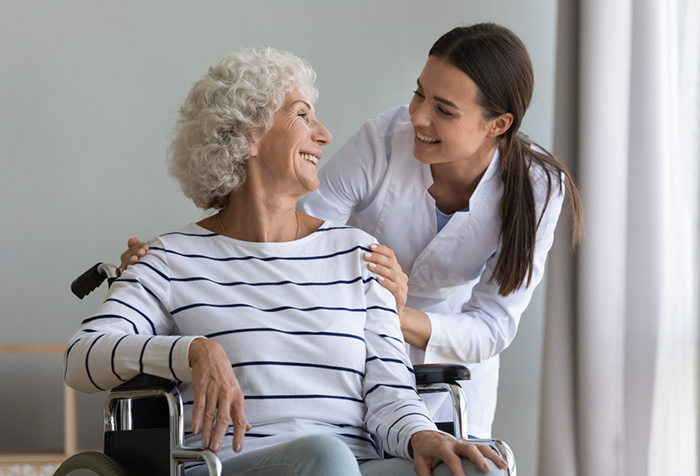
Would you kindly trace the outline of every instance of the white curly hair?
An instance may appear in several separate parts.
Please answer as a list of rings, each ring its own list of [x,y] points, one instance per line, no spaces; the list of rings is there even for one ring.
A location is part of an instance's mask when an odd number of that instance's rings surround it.
[[[206,210],[213,208],[220,210],[227,206],[229,194],[237,189],[246,181],[245,161],[250,155],[249,141],[261,139],[272,127],[274,114],[284,103],[285,95],[300,86],[312,103],[316,101],[318,92],[314,85],[316,74],[309,64],[291,53],[270,48],[245,51],[231,54],[209,69],[207,74],[194,84],[186,100],[179,111],[179,119],[175,128],[175,137],[170,146],[168,165],[170,174],[178,180],[185,195],[193,200],[196,206]]]

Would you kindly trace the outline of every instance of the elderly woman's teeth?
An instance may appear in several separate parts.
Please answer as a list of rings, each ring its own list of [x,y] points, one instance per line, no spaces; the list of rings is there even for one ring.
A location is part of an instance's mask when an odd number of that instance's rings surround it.
[[[317,165],[318,162],[318,158],[310,154],[300,154],[301,158],[314,164],[315,165]]]
[[[440,141],[438,139],[434,139],[423,135],[417,132],[416,133],[417,137],[422,141],[430,143],[436,143]]]

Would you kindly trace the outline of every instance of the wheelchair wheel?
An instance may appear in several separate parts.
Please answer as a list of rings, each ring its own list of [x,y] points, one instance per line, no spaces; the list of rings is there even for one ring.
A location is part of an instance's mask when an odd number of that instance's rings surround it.
[[[54,476],[86,476],[90,475],[105,476],[127,476],[123,469],[110,457],[102,453],[92,451],[88,451],[71,456],[61,464],[54,474]]]

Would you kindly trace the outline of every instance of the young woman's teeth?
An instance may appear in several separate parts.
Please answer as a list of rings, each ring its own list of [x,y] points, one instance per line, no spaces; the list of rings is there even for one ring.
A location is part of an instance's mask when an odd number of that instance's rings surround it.
[[[438,139],[434,139],[423,135],[417,132],[416,133],[417,137],[423,142],[434,143],[440,142]]]
[[[304,153],[300,154],[300,155],[302,159],[310,162],[314,164],[315,165],[317,165],[318,161],[318,158],[310,154],[302,154]]]

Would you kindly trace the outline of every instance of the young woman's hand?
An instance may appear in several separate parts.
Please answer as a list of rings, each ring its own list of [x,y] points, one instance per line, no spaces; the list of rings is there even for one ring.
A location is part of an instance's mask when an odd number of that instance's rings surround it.
[[[507,463],[490,446],[472,443],[468,441],[455,438],[436,431],[420,431],[412,435],[410,442],[410,450],[414,460],[414,470],[418,476],[430,476],[433,469],[443,462],[448,466],[454,476],[465,476],[461,459],[466,458],[470,460],[484,473],[492,471],[485,458],[487,458],[494,462],[497,467],[504,470],[508,468]]]
[[[117,271],[118,275],[121,275],[128,266],[135,263],[146,254],[149,248],[148,244],[140,241],[138,238],[132,237],[127,241],[127,250],[121,254],[121,263]]]
[[[221,345],[211,339],[199,338],[191,342],[189,350],[189,359],[192,370],[192,382],[194,394],[194,400],[191,424],[193,433],[197,434],[202,429],[202,446],[206,447],[215,452],[219,450],[231,421],[233,421],[233,442],[232,446],[235,452],[240,452],[243,446],[245,432],[251,429],[244,412],[244,395],[232,369],[230,361]]]
[[[365,253],[364,258],[368,263],[368,268],[378,276],[378,282],[392,293],[395,297],[398,315],[400,320],[401,328],[405,341],[417,348],[425,350],[432,331],[430,320],[424,312],[406,306],[408,287],[408,277],[403,271],[392,249],[384,245],[378,244],[371,244],[369,252]]]
[[[403,271],[397,260],[393,250],[385,245],[377,244],[372,244],[370,247],[370,252],[365,253],[364,257],[368,264],[368,268],[374,273],[378,275],[378,282],[392,293],[396,300],[397,310],[400,318],[406,303],[408,287],[408,277]]]

